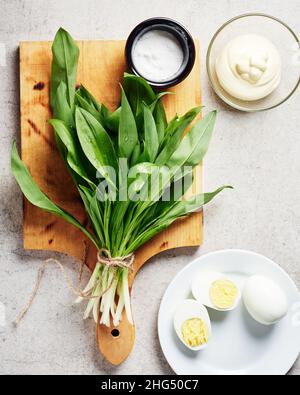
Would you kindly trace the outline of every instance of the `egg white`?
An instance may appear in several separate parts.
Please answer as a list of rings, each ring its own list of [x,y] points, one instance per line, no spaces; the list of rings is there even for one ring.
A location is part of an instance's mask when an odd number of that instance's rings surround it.
[[[231,311],[235,309],[238,305],[240,301],[241,297],[241,292],[239,288],[232,279],[225,274],[219,272],[201,271],[192,282],[192,293],[195,299],[200,303],[212,309],[219,311]],[[227,309],[221,309],[214,306],[210,298],[210,289],[213,283],[218,280],[228,280],[232,282],[236,286],[238,290],[238,294],[235,302],[233,306]]]
[[[183,338],[181,329],[184,322],[189,319],[196,318],[202,319],[205,323],[207,327],[208,333],[208,339],[210,339],[212,333],[211,322],[207,310],[203,305],[196,301],[191,299],[187,299],[178,306],[174,316],[174,328],[179,338],[185,346],[191,350],[196,351],[202,350],[207,347],[208,343],[196,347],[192,347],[186,344]]]
[[[274,282],[270,279],[256,274],[248,279],[245,285],[243,293],[243,299],[245,307],[254,320],[263,325],[267,326],[276,324],[286,316],[289,308],[287,298],[281,288]]]

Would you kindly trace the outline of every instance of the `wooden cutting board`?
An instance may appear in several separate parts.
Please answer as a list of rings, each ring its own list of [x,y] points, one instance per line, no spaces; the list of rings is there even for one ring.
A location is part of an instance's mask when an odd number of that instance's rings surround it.
[[[70,178],[56,148],[52,129],[47,121],[51,116],[49,101],[50,72],[52,55],[50,42],[20,42],[20,86],[21,118],[21,152],[22,158],[39,187],[57,204],[67,210],[87,227],[88,223],[79,195]],[[126,69],[124,54],[125,41],[82,41],[77,43],[80,49],[80,56],[78,72],[78,84],[83,83],[99,101],[105,103],[111,110],[115,109],[120,99],[119,84]],[[94,268],[96,260],[96,250],[80,231],[63,220],[41,210],[24,200],[24,216],[23,227],[24,249],[50,250],[68,254],[79,260],[84,259],[90,270]],[[202,213],[196,213],[188,218],[177,222],[137,251],[133,272],[130,279],[131,285],[139,268],[153,256],[168,249],[186,246],[199,246],[203,241],[203,220]],[[129,354],[133,346],[135,334],[134,329],[124,316],[117,332],[98,324],[97,337],[100,350],[107,360],[116,365],[122,362]],[[176,94],[163,98],[168,118],[174,116],[176,112],[181,115],[190,109],[201,104],[199,46],[196,42],[197,56],[194,69],[185,81],[172,89]],[[193,193],[202,191],[202,169],[200,165],[196,170],[197,186],[193,186]]]

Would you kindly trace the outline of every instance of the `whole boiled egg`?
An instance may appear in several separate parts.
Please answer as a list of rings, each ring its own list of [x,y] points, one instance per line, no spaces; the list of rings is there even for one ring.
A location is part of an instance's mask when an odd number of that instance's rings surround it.
[[[174,317],[174,328],[179,338],[185,346],[194,351],[198,351],[205,348],[210,340],[211,334],[211,324],[209,316],[207,311],[205,307],[198,302],[191,299],[187,299],[180,304],[177,308]]]
[[[192,283],[192,293],[194,297],[198,302],[203,304],[208,307],[220,311],[230,311],[236,308],[241,298],[241,293],[237,285],[227,276],[221,273],[217,272],[203,271],[198,274]]]
[[[278,322],[284,318],[288,311],[288,303],[286,295],[276,282],[266,277],[260,275],[256,275],[249,278],[246,283],[243,292],[243,300],[246,308],[253,319],[263,325],[272,325]]]

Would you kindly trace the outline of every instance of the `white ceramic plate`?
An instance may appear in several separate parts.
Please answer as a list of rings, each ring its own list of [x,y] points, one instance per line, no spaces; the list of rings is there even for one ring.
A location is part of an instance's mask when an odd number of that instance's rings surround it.
[[[158,330],[160,342],[164,354],[169,364],[177,374],[190,375],[283,375],[288,372],[298,357],[300,350],[300,295],[295,285],[288,275],[275,263],[262,255],[242,250],[226,250],[208,254],[195,260],[178,273],[168,287],[162,300],[158,318]],[[226,273],[243,289],[246,278],[255,274],[266,275],[278,283],[286,293],[291,307],[287,316],[279,323],[270,327],[262,326],[252,319],[241,302],[237,309],[231,312],[220,312],[209,310],[209,314],[212,322],[212,337],[208,346],[205,350],[198,352],[189,350],[180,342],[173,328],[173,317],[177,306],[184,300],[191,297],[191,280],[202,270],[218,271]]]

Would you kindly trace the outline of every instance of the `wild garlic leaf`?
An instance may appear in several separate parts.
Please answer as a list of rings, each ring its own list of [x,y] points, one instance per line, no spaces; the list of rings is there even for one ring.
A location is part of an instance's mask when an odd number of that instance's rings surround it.
[[[105,246],[110,252],[112,249],[113,240],[112,237],[110,235],[110,230],[109,232],[110,226],[111,217],[112,209],[112,202],[109,200],[105,200],[104,205],[103,227],[104,231],[105,239]]]
[[[112,234],[115,234],[118,230],[121,224],[124,220],[125,215],[132,202],[140,192],[143,188],[148,179],[145,175],[151,175],[155,169],[156,171],[158,167],[151,163],[146,162],[144,163],[140,163],[134,166],[130,169],[128,174],[124,174],[121,179],[123,180],[119,188],[119,193],[117,202],[115,202],[114,209],[112,215]],[[128,195],[131,194],[131,197]]]
[[[131,74],[125,73],[124,78],[123,88],[127,97],[135,117],[142,113],[143,107],[142,108],[143,102],[150,106],[156,99],[156,94],[148,83],[142,78]]]
[[[106,168],[111,167],[117,171],[118,166],[116,154],[111,139],[99,122],[89,113],[85,110],[77,107],[75,113],[76,127],[79,140],[83,151],[90,162],[102,175],[112,187],[116,188],[116,181],[112,179],[111,175],[107,173]]]
[[[168,219],[170,220],[165,221],[165,223],[158,225],[155,227],[150,228],[146,230],[142,233],[137,236],[135,240],[130,243],[124,253],[125,254],[129,254],[135,251],[140,247],[150,240],[159,233],[161,232],[171,225],[174,221],[173,219]]]
[[[143,223],[139,227],[139,231],[140,233],[153,224],[159,219],[167,215],[167,214],[180,200],[186,193],[192,185],[193,179],[193,170],[188,174],[183,174],[181,178],[176,181],[171,183],[170,187],[166,188],[162,194],[161,199],[159,200],[147,209],[144,211],[148,210],[148,214]]]
[[[165,96],[169,95],[173,95],[174,93],[175,92],[171,92],[165,91],[167,92],[161,92],[156,95],[156,99],[151,104],[150,106],[149,104],[149,107],[152,113],[154,112],[156,106],[161,99]]]
[[[162,200],[158,202],[158,208],[161,207],[162,210],[163,206],[178,201],[188,192],[191,187],[193,183],[194,177],[193,170],[188,170],[181,172],[180,176],[173,180],[169,188],[166,189],[162,195],[161,199]]]
[[[55,37],[52,47],[52,52],[53,56],[51,72],[50,97],[50,102],[52,111],[55,111],[57,89],[62,81],[65,83],[67,91],[67,96],[68,104],[73,112],[74,106],[74,101],[76,82],[77,66],[79,55],[79,49],[71,36],[64,29],[60,28]]]
[[[67,95],[67,87],[65,82],[61,81],[58,86],[57,91],[55,97],[55,104],[53,107],[53,117],[59,119],[69,126],[72,127],[75,127],[74,114],[68,102]]]
[[[182,117],[173,121],[172,125],[168,131],[169,135],[169,138],[156,160],[156,164],[161,165],[166,164],[174,152],[175,152],[179,145],[184,132],[186,129],[201,111],[202,107],[196,107],[188,112]]]
[[[143,127],[143,106],[145,105],[149,106],[150,110],[158,119],[157,122],[159,125],[158,135],[159,137],[159,143],[161,143],[162,136],[161,132],[162,130],[161,125],[165,126],[166,118],[163,116],[164,112],[159,111],[156,109],[161,107],[160,100],[164,95],[172,94],[172,92],[161,92],[158,94],[155,93],[151,87],[147,84],[145,80],[140,77],[125,73],[124,76],[124,82],[123,87],[128,100],[133,112],[135,118],[136,124],[138,131],[141,131]],[[158,118],[158,117],[161,113],[162,117]]]
[[[119,144],[119,157],[124,158],[130,158],[133,151],[138,142],[138,136],[136,124],[134,116],[128,100],[126,96],[125,91],[121,88],[122,90],[121,109],[119,127],[118,146]]]
[[[211,193],[200,194],[186,201],[179,202],[175,202],[172,209],[168,213],[163,215],[158,219],[153,221],[149,224],[148,228],[143,231],[138,235],[134,241],[131,241],[125,253],[128,254],[134,251],[148,241],[154,237],[154,236],[170,226],[174,222],[179,218],[187,215],[193,212],[200,210],[204,205],[208,203],[218,194],[223,190],[227,188],[233,188],[230,186],[224,186]]]
[[[99,249],[99,245],[93,236],[70,214],[52,202],[47,195],[42,192],[32,178],[28,170],[24,164],[21,160],[18,153],[15,141],[12,148],[11,165],[12,171],[24,195],[28,200],[32,204],[46,211],[56,215],[64,219],[68,222],[81,230],[93,243]]]
[[[120,121],[121,107],[117,108],[115,111],[111,112],[102,104],[102,115],[103,121],[105,128],[114,133],[114,134],[118,134],[119,126]]]
[[[211,200],[225,189],[233,189],[232,186],[227,185],[223,186],[212,192],[208,193],[199,194],[187,200],[183,200],[176,203],[174,207],[165,215],[165,218],[177,218],[182,216],[186,216],[186,215],[199,210],[206,204],[210,202]]]
[[[96,111],[95,107],[91,104],[83,97],[77,91],[75,94],[75,101],[76,105],[82,108],[87,111],[92,115],[93,115],[98,122],[102,124],[103,119],[101,114],[97,109]]]
[[[135,146],[135,147],[133,151],[131,159],[131,163],[130,163],[132,167],[136,165],[138,163],[141,153],[141,147],[139,143]]]
[[[151,111],[145,104],[144,106],[144,123],[145,145],[145,149],[148,161],[154,163],[158,152],[159,144],[158,135],[156,125]]]
[[[161,145],[164,146],[172,134],[173,134],[177,127],[177,125],[180,119],[177,113],[170,121],[167,126],[166,130],[165,131],[164,139]]]
[[[101,113],[102,109],[102,106],[96,99],[88,90],[85,86],[81,84],[79,89],[77,91],[78,95],[79,95],[84,99],[96,110]]]
[[[152,182],[151,187],[151,195],[147,194],[149,188],[147,184],[144,185],[140,195],[144,196],[148,196],[148,198],[141,201],[140,205],[137,211],[139,215],[143,211],[157,202],[161,197],[166,189],[171,185],[173,176],[172,171],[168,167],[164,166],[160,167],[153,165],[152,172],[155,176],[151,178],[156,182]]]
[[[84,204],[85,208],[87,212],[95,234],[103,247],[105,246],[104,234],[103,229],[103,214],[100,209],[96,195],[96,191],[92,191],[82,185],[79,185],[79,192]]]
[[[161,144],[164,138],[165,130],[168,124],[166,114],[163,106],[160,100],[157,103],[153,112],[153,114],[155,121],[157,129],[159,144]]]
[[[67,151],[66,160],[71,169],[75,172],[93,188],[95,189],[97,187],[93,181],[97,180],[94,174],[92,178],[86,169],[87,165],[83,157],[77,136],[71,133],[71,132],[61,120],[56,119],[52,119],[48,121],[54,129],[55,133],[59,138],[64,145]]]
[[[216,110],[207,115],[201,120],[196,123],[183,139],[178,147],[171,157],[167,162],[167,164],[170,168],[186,166],[195,166],[201,162],[207,151],[212,135],[216,119]]]

